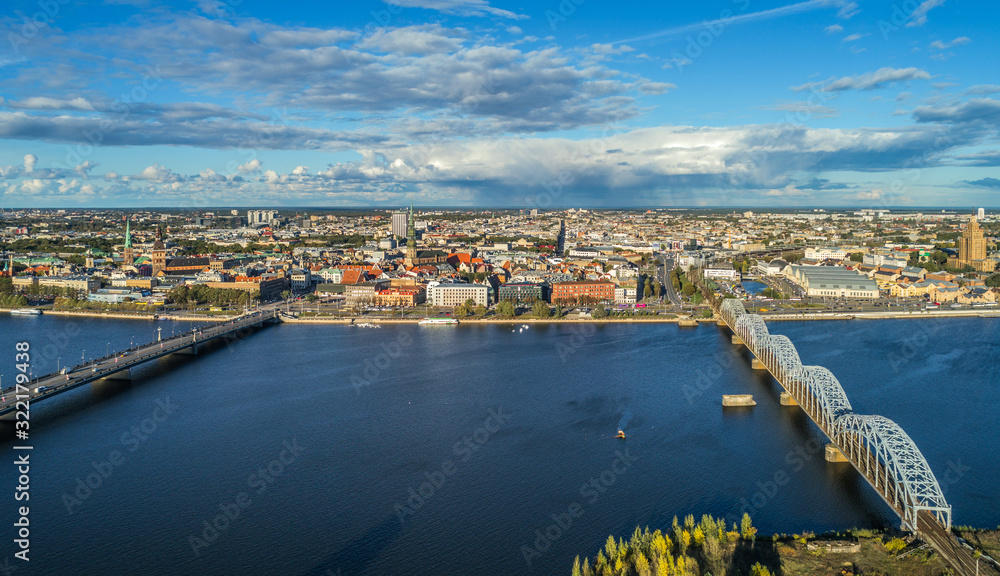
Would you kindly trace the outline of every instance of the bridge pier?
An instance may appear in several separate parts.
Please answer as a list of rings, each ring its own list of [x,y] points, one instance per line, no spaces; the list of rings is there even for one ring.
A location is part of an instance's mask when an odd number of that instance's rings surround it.
[[[791,394],[787,392],[781,392],[779,401],[781,405],[786,406],[797,406],[799,405]]]
[[[765,364],[755,357],[751,360],[751,368],[757,370],[766,370],[767,368]]]
[[[727,327],[728,326],[724,320],[720,319],[717,322],[717,326],[723,327]]]
[[[198,345],[196,344],[191,346],[181,349],[173,354],[188,355],[198,355]]]
[[[827,462],[842,463],[848,463],[850,461],[835,444],[830,443],[825,446],[825,458]]]
[[[731,339],[732,344],[744,345],[745,344],[743,340],[738,335],[734,334]]]

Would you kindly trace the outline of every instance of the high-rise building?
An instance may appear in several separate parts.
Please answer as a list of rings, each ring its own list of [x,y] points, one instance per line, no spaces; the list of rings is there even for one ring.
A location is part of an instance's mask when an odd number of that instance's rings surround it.
[[[977,214],[978,220],[982,221],[983,220],[985,219],[985,209],[981,207],[978,210]]]
[[[411,201],[408,220],[407,231],[407,242],[406,257],[403,263],[407,266],[413,266],[417,257],[416,240],[416,236],[413,210]]]
[[[406,211],[399,211],[392,214],[391,227],[391,234],[398,239],[406,238],[408,221],[408,215]]]
[[[992,272],[995,268],[995,262],[987,259],[987,246],[983,231],[980,227],[976,217],[972,216],[965,232],[957,239],[958,257],[948,258],[948,265],[957,268],[963,268],[969,265],[981,272]]]
[[[274,221],[277,211],[273,210],[248,210],[247,217],[248,225],[252,227],[260,225],[269,225]]]

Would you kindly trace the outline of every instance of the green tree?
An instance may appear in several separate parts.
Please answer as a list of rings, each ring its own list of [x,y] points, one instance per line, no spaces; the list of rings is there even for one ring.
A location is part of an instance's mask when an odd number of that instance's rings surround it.
[[[997,273],[990,276],[985,280],[985,284],[990,287],[995,288],[1000,287],[1000,273]]]
[[[551,313],[548,304],[541,300],[536,300],[533,306],[532,311],[532,315],[537,318],[549,318]]]
[[[475,316],[485,317],[487,310],[485,306],[481,304],[480,304],[475,307],[474,312]]]
[[[288,290],[285,290],[280,293],[281,300],[287,300],[291,298],[292,293]]]
[[[902,551],[908,545],[902,538],[894,537],[889,540],[883,543],[884,548],[890,555],[895,555]]]
[[[656,298],[660,298],[661,297],[662,289],[662,285],[658,282],[660,281],[654,281],[653,286],[654,294]]]
[[[753,540],[757,531],[757,529],[753,527],[751,518],[748,513],[744,513],[741,522],[740,534],[743,539],[748,540]]]
[[[314,294],[309,294],[306,296],[306,300],[311,303],[317,302],[318,298],[319,297]]]
[[[555,318],[562,318],[563,314],[563,311],[561,305],[556,305],[554,315]]]
[[[850,253],[849,257],[851,261],[859,263],[863,262],[863,254],[859,252],[855,253]]]
[[[643,295],[644,299],[648,299],[652,294],[653,290],[650,279],[647,278],[644,285],[643,291]]]
[[[608,314],[603,304],[598,304],[591,314],[593,318],[605,318]]]
[[[504,318],[513,318],[516,314],[516,309],[513,303],[509,299],[505,299],[498,303],[496,307],[496,312],[497,316]]]
[[[757,562],[752,566],[751,571],[751,576],[771,576],[771,573],[768,568]]]

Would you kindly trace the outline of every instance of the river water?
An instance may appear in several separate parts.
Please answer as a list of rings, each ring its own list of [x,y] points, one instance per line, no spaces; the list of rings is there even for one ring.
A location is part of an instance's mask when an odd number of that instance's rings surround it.
[[[822,436],[800,410],[777,405],[778,388],[714,325],[685,330],[672,324],[620,324],[572,326],[464,325],[458,327],[405,325],[378,329],[284,324],[198,355],[168,357],[140,370],[132,383],[103,381],[36,405],[31,409],[31,562],[24,574],[195,574],[286,575],[419,574],[568,574],[574,555],[595,552],[609,534],[628,536],[635,526],[667,527],[674,515],[710,513],[735,519],[748,510],[762,533],[892,526],[899,521],[849,466],[825,463]],[[988,318],[771,323],[771,331],[789,335],[807,364],[822,364],[840,378],[857,412],[882,414],[899,422],[919,446],[947,491],[956,524],[992,527],[1000,523],[998,383],[1000,324]],[[0,369],[5,387],[14,382],[14,342],[28,339],[36,375],[78,358],[155,339],[157,327],[188,329],[190,325],[143,321],[0,316]],[[13,426],[4,422],[0,481],[8,488],[7,517],[14,518]],[[759,404],[751,409],[722,409],[724,393],[753,393]],[[3,551],[15,566],[12,527]],[[621,425],[628,439],[614,438]]]

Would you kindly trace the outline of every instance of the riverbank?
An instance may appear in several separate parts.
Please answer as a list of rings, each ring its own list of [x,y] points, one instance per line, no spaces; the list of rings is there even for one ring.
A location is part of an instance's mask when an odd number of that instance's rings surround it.
[[[765,321],[802,321],[888,319],[977,318],[1000,318],[1000,310],[954,310],[944,309],[931,311],[887,312],[765,312],[760,314]],[[471,317],[460,319],[461,323],[505,324],[514,323],[667,323],[693,325],[697,323],[716,323],[718,318],[672,316],[649,316],[590,318],[571,317],[542,319],[529,317],[501,318],[496,317],[476,318]],[[363,323],[392,324],[417,324],[423,317],[385,318],[366,316],[342,316],[332,317],[312,316],[295,318],[285,317],[283,322],[307,324],[340,324]],[[108,318],[151,321],[156,319],[153,314],[95,311],[43,310],[43,314],[72,317]],[[165,320],[212,322],[228,321],[233,316],[219,315],[162,315]],[[10,313],[10,309],[0,309],[0,313]]]
[[[813,575],[841,574],[846,575],[878,574],[884,576],[944,576],[952,573],[936,552],[911,534],[856,529],[817,536],[813,534],[760,536],[744,516],[744,527],[726,532],[709,516],[704,516],[698,524],[690,517],[683,523],[653,532],[636,530],[629,540],[609,540],[596,556],[576,560],[571,572],[572,576],[601,576],[616,564],[622,567],[621,574],[678,573],[699,575],[716,574],[733,574],[759,576],[776,574]],[[1000,538],[1000,530],[974,532],[979,537],[994,540]],[[984,557],[980,569],[983,576],[995,573]]]

